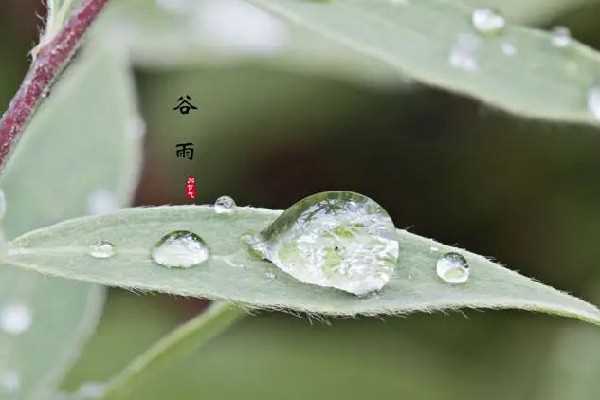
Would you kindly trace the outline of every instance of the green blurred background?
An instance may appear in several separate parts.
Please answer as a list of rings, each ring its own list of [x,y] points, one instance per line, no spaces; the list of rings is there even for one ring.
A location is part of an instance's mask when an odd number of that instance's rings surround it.
[[[375,89],[341,80],[289,72],[248,62],[233,65],[162,70],[136,69],[140,109],[147,126],[144,170],[136,196],[136,205],[187,204],[183,188],[189,174],[197,178],[199,203],[210,203],[223,193],[232,196],[238,204],[282,209],[308,194],[324,190],[352,190],[369,195],[389,211],[398,227],[492,257],[524,274],[588,300],[600,302],[600,131],[592,128],[518,119],[472,101],[419,85]],[[600,373],[600,353],[593,358],[585,351],[569,351],[584,342],[592,349],[600,347],[600,333],[582,323],[514,311],[473,312],[414,316],[403,318],[314,321],[283,314],[263,313],[247,318],[156,380],[141,399],[247,398],[252,399],[400,398],[415,399],[474,399],[597,398],[600,390],[593,374],[583,378],[571,367],[592,360]],[[110,295],[99,330],[63,386],[74,391],[81,385],[107,378],[176,325],[204,309],[206,302],[155,295],[141,296],[114,289]],[[4,0],[0,20],[0,108],[5,109],[27,69],[27,50],[35,43],[42,8],[37,0]],[[600,43],[600,28],[595,18],[600,7],[585,7],[547,25],[568,25],[579,40],[592,45]],[[179,95],[189,94],[199,110],[185,117],[171,111]],[[194,161],[175,158],[175,143],[195,143]]]

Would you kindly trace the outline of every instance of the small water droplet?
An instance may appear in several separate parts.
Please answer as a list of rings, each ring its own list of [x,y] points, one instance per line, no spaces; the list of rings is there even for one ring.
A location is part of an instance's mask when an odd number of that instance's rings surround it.
[[[439,247],[435,246],[430,246],[430,251],[436,252],[439,251]]]
[[[21,384],[19,375],[16,371],[12,370],[8,370],[0,374],[0,393],[8,393],[13,394],[19,391]]]
[[[113,244],[107,241],[101,241],[95,244],[94,244],[89,247],[89,255],[95,258],[109,258],[115,255],[115,249]]]
[[[591,113],[596,120],[600,121],[600,84],[592,87],[589,91],[588,96],[588,108]]]
[[[5,215],[6,215],[7,205],[6,196],[4,191],[0,189],[0,220],[4,219]]]
[[[86,382],[82,383],[77,392],[78,398],[88,399],[92,399],[101,398],[105,391],[105,384],[100,382],[89,381],[91,382]]]
[[[513,56],[517,54],[517,48],[511,43],[507,42],[503,42],[501,45],[501,49],[503,53],[504,54],[508,56]]]
[[[255,251],[284,271],[300,281],[326,287],[333,287],[360,296],[382,289],[389,281],[395,268],[399,250],[395,229],[390,217],[384,209],[368,197],[353,192],[325,192],[310,196],[298,202],[284,212],[266,229],[253,240],[244,239]]]
[[[93,215],[99,215],[108,214],[114,212],[119,209],[118,200],[114,192],[104,189],[94,190],[88,197],[87,202],[87,208],[88,214]]]
[[[572,37],[569,28],[560,26],[556,27],[552,30],[552,44],[557,47],[565,47],[569,46],[572,42]]]
[[[276,278],[276,277],[275,273],[271,272],[266,272],[265,275],[266,278],[270,280],[272,280]]]
[[[473,11],[471,18],[472,23],[475,29],[480,32],[484,34],[498,34],[504,29],[505,25],[505,20],[503,16],[497,11],[493,9],[487,8],[481,8]]]
[[[209,250],[206,244],[199,236],[192,232],[180,230],[172,232],[166,235],[158,241],[152,250],[152,258],[157,264],[168,267],[189,268],[200,264],[206,261],[209,257]]]
[[[32,323],[32,313],[29,307],[23,304],[17,304],[10,304],[3,307],[0,311],[0,329],[5,333],[16,336],[24,333],[28,330]]]
[[[215,212],[220,214],[225,213],[231,213],[235,209],[236,205],[235,201],[230,197],[228,196],[221,196],[216,200],[214,204],[214,208]]]
[[[471,34],[460,34],[457,40],[451,48],[448,60],[451,66],[461,69],[468,72],[472,72],[479,69],[477,58],[477,52],[481,43],[481,39]]]
[[[438,276],[447,283],[463,283],[467,281],[469,277],[469,267],[467,262],[461,254],[453,252],[445,254],[443,257],[439,258],[436,264],[436,271]]]

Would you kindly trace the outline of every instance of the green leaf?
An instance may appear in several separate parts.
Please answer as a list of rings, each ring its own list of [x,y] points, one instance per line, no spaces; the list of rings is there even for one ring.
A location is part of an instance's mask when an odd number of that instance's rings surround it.
[[[114,205],[126,205],[131,197],[139,164],[140,139],[131,133],[137,117],[131,77],[121,55],[95,48],[93,52],[85,52],[78,63],[69,68],[33,119],[11,158],[0,181],[0,186],[6,193],[8,210],[3,225],[8,237],[12,238],[26,231],[70,218],[87,214],[90,208],[91,193],[97,190],[115,194]],[[99,286],[46,277],[6,265],[0,265],[0,312],[15,304],[26,306],[31,313],[31,327],[21,334],[8,334],[0,330],[0,377],[9,377],[18,399],[32,399],[47,395],[56,387],[69,367],[75,360],[84,341],[93,332],[101,312],[105,289]],[[0,398],[15,394],[4,391],[0,384]]]
[[[147,65],[165,65],[248,60],[255,60],[288,68],[325,73],[339,77],[351,77],[370,82],[404,82],[409,79],[475,98],[512,113],[526,117],[587,123],[598,123],[588,108],[589,90],[599,78],[600,57],[596,51],[578,42],[564,48],[553,47],[550,33],[509,24],[500,35],[481,35],[471,25],[472,8],[448,0],[406,1],[368,0],[320,1],[281,0],[247,0],[278,19],[257,17],[244,2],[228,0],[222,2],[200,1],[172,9],[149,6],[141,0],[121,0],[105,17],[97,37],[127,37],[126,45],[135,61]],[[451,55],[462,39],[473,59],[467,68],[454,66],[450,62]],[[505,54],[507,45],[512,46],[510,55]]]
[[[211,305],[207,311],[185,323],[160,340],[148,350],[132,361],[122,372],[109,382],[103,395],[102,399],[132,399],[166,369],[173,364],[186,359],[214,337],[229,327],[236,321],[245,315],[241,309],[228,303],[217,303]]]
[[[522,276],[482,257],[453,247],[441,245],[403,230],[397,230],[400,252],[397,272],[381,293],[363,299],[334,289],[302,283],[283,273],[272,264],[253,257],[242,244],[240,237],[247,232],[260,232],[282,212],[270,210],[238,207],[232,214],[218,214],[209,206],[178,206],[123,210],[111,215],[77,219],[26,234],[14,240],[8,252],[6,262],[43,273],[73,279],[139,290],[157,291],[187,296],[226,300],[254,307],[343,316],[387,314],[404,314],[416,311],[426,312],[462,308],[515,308],[565,316],[600,324],[600,311],[592,305]],[[176,230],[189,230],[201,236],[210,248],[211,256],[208,262],[190,269],[169,269],[156,264],[150,258],[151,249],[162,236]],[[448,251],[457,251],[464,255],[471,267],[471,277],[465,285],[449,285],[436,276],[435,265],[438,258]],[[106,259],[95,259],[88,255],[89,245],[105,239],[115,245],[116,256]]]

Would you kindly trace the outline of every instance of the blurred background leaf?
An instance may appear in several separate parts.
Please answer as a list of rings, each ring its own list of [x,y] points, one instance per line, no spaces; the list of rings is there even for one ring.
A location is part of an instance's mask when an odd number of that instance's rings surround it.
[[[134,131],[138,122],[131,76],[124,59],[117,54],[96,48],[94,52],[66,71],[63,78],[35,116],[11,158],[0,181],[0,186],[6,193],[8,210],[3,226],[8,237],[12,238],[26,231],[71,217],[108,210],[130,202],[140,163],[140,137]],[[94,331],[101,313],[104,296],[104,287],[53,279],[3,265],[0,269],[0,355],[0,399],[31,399],[44,398],[58,386],[66,371],[76,360],[83,343]]]
[[[136,197],[136,205],[186,204],[184,188],[187,175],[197,176],[200,203],[211,202],[222,193],[232,195],[240,204],[282,209],[305,195],[323,190],[349,189],[365,193],[386,206],[398,226],[410,228],[412,232],[489,255],[553,286],[566,288],[576,296],[593,300],[596,289],[588,283],[599,280],[600,185],[596,176],[600,167],[598,130],[580,126],[514,119],[472,101],[418,85],[364,87],[353,83],[354,66],[343,66],[333,74],[312,70],[245,57],[204,65],[181,65],[173,54],[157,52],[166,65],[158,70],[146,62],[136,73],[143,113],[148,125],[145,168]],[[595,327],[518,312],[506,312],[439,315],[386,320],[333,320],[331,326],[268,312],[249,318],[150,385],[144,399],[195,399],[200,397],[264,399],[386,396],[422,399],[530,399],[550,387],[549,363],[563,372],[575,364],[588,365],[574,346],[579,337],[564,335],[570,331],[587,333],[593,340]],[[108,379],[175,325],[200,310],[203,304],[165,296],[137,296],[113,289],[98,332],[64,385],[75,391],[81,383]],[[38,0],[8,0],[0,13],[0,33],[12,40],[0,41],[0,102],[5,107],[25,72],[26,54],[36,37],[34,10],[42,14]],[[540,26],[567,25],[582,42],[598,47],[600,36],[596,15],[600,9],[594,0],[570,10],[546,12],[557,2],[495,2],[496,6],[515,4],[516,10],[536,4],[527,20]],[[182,94],[190,94],[199,111],[184,117],[170,110]],[[175,158],[175,143],[194,142],[196,155],[192,162]],[[593,388],[591,384],[572,394],[574,400],[588,400]],[[562,357],[553,357],[548,352],[557,346],[566,348]],[[560,377],[580,385],[565,374]],[[186,35],[175,35],[184,43]]]

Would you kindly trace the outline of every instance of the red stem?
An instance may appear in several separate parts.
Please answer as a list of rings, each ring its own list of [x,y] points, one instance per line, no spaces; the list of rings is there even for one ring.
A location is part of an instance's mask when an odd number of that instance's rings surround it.
[[[108,0],[84,0],[82,6],[76,10],[66,23],[63,29],[49,42],[41,47],[18,91],[11,101],[7,110],[0,121],[0,170],[4,167],[7,157],[19,139],[36,108],[48,92],[50,87],[57,76],[69,62],[81,43],[84,34],[106,4]]]

